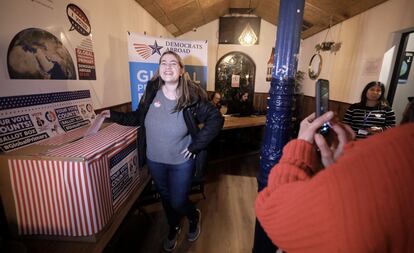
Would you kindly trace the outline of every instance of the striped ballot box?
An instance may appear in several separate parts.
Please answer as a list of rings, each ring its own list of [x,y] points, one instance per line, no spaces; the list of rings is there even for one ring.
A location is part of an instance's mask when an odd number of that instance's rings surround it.
[[[111,124],[95,134],[86,137],[82,137],[86,129],[64,134],[1,156],[1,183],[0,190],[8,221],[14,228],[19,235],[50,235],[66,237],[87,236],[92,236],[102,231],[136,188],[141,185],[148,174],[146,170],[138,168],[138,153],[136,148],[137,134],[137,128]]]

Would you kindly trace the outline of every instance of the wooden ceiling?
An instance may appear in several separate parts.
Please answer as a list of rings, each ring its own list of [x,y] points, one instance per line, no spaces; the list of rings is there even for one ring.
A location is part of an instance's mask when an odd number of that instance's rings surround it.
[[[251,10],[251,14],[255,15],[277,26],[279,7],[279,0],[135,0],[168,30],[173,36],[178,36],[210,22],[222,16],[229,14],[233,8],[246,8]],[[334,25],[388,0],[305,0],[305,4],[304,17],[302,31],[302,38],[304,39],[313,35],[329,27],[330,24]]]

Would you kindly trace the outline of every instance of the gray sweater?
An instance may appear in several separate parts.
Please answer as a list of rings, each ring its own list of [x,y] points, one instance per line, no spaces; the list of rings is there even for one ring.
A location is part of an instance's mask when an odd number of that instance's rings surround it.
[[[184,120],[182,111],[172,113],[177,101],[166,98],[161,89],[157,91],[156,96],[153,101],[145,118],[147,148],[146,153],[148,159],[156,162],[170,164],[180,164],[186,161],[183,154],[180,153],[191,143],[191,137],[189,133]]]

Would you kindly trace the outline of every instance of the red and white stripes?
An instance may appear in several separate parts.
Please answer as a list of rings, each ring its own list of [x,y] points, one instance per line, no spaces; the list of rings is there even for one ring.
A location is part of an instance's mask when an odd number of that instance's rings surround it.
[[[100,231],[110,219],[113,213],[109,180],[109,172],[106,161],[99,159],[88,168],[84,162],[44,160],[18,160],[14,159],[9,161],[10,172],[17,216],[19,234],[37,234],[71,236],[85,236],[94,234]]]
[[[30,159],[11,158],[8,162],[12,189],[16,211],[18,231],[20,235],[36,235],[85,236],[93,235],[101,231],[124,201],[142,180],[138,174],[117,200],[117,203],[113,203],[110,181],[110,169],[108,163],[108,154],[120,151],[136,140],[136,128],[124,127],[117,125],[112,125],[96,134],[106,133],[100,136],[93,136],[64,146],[47,153],[46,157]]]
[[[85,137],[75,142],[70,143],[59,148],[54,149],[46,153],[47,156],[60,157],[81,157],[86,159],[90,159],[97,155],[102,154],[106,149],[114,147],[114,145],[121,145],[124,141],[136,136],[137,132],[135,127],[131,127],[123,126],[116,124],[111,124],[111,125],[100,131],[97,134]]]
[[[87,129],[87,127],[83,127],[64,133],[62,133],[53,137],[54,138],[49,138],[43,141],[39,142],[39,145],[49,145],[53,146],[62,145],[70,141],[72,141],[83,137],[84,134]]]

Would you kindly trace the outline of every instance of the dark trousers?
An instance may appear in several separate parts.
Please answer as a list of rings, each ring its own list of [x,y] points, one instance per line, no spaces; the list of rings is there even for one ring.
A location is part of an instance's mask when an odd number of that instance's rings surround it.
[[[170,228],[179,226],[180,221],[183,216],[187,216],[191,220],[195,219],[197,213],[194,204],[190,202],[188,197],[192,181],[194,166],[194,160],[190,159],[182,164],[174,165],[155,162],[147,159],[147,164],[151,175],[160,194],[162,202]]]

